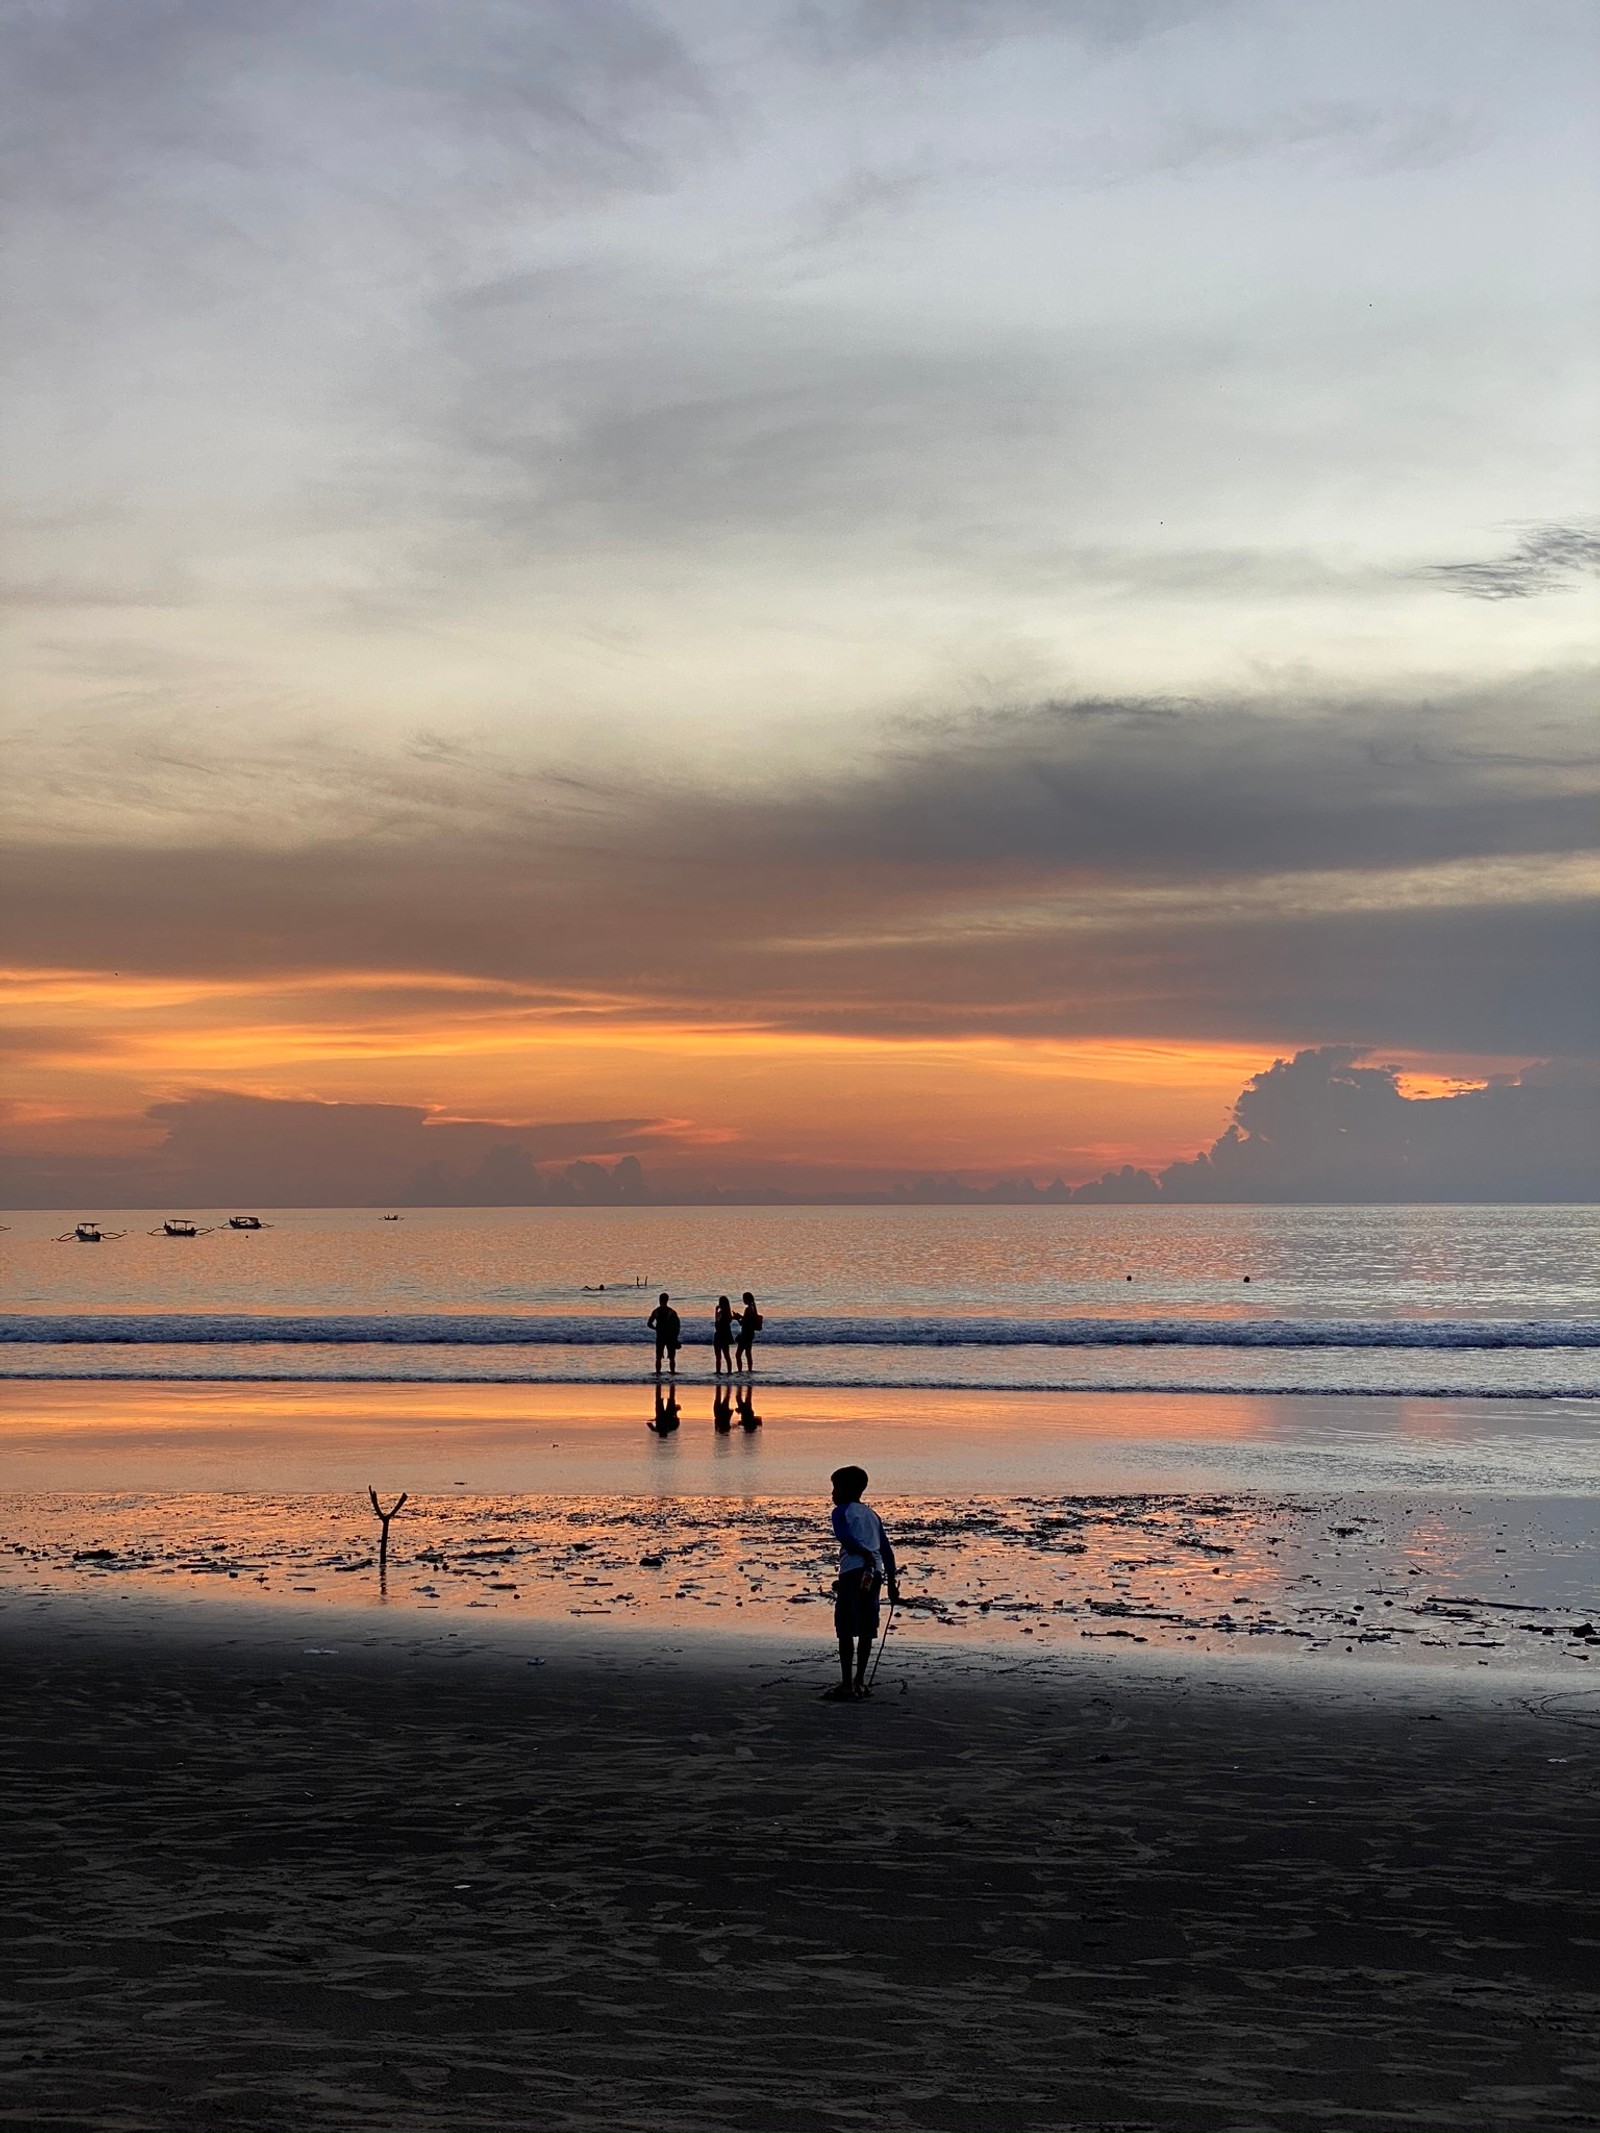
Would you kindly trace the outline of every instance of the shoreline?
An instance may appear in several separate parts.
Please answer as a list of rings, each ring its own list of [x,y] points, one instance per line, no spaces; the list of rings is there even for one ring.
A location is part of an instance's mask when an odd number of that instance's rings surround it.
[[[1275,1384],[1269,1383],[1063,1381],[1003,1383],[926,1379],[791,1378],[769,1372],[749,1379],[731,1379],[687,1372],[658,1380],[646,1363],[630,1374],[569,1376],[544,1375],[347,1372],[191,1372],[120,1369],[91,1373],[63,1370],[0,1370],[0,1385],[305,1386],[431,1388],[454,1392],[505,1388],[520,1392],[544,1388],[564,1393],[586,1389],[651,1391],[656,1385],[714,1391],[722,1387],[829,1395],[886,1393],[964,1395],[987,1399],[1089,1397],[1115,1400],[1160,1397],[1236,1399],[1302,1399],[1467,1402],[1593,1403],[1600,1400],[1600,1387],[1575,1387]]]
[[[240,1612],[59,1599],[0,1607],[0,1759],[20,1821],[8,1868],[16,1977],[5,2016],[0,2123],[112,2133],[325,2133],[326,2128],[804,2133],[858,2122],[840,2087],[891,2125],[953,2133],[1094,2127],[1499,2133],[1600,2124],[1600,1926],[1591,1861],[1600,1689],[1531,1705],[1501,1681],[1300,1674],[1260,1663],[1070,1655],[1034,1662],[969,1646],[893,1653],[868,1706],[824,1705],[829,1646],[510,1623],[425,1631],[359,1613]]]

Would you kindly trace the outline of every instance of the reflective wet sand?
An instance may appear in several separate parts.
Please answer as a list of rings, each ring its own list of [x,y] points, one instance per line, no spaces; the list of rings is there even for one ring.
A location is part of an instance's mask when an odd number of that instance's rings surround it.
[[[1099,1644],[1584,1674],[1597,1648],[1592,1416],[1539,1404],[1305,1400],[811,1393],[759,1388],[717,1410],[709,1392],[644,1396],[625,1388],[112,1386],[11,1387],[0,1437],[0,1582],[15,1593],[84,1590],[447,1612],[732,1630],[827,1639],[832,1557],[826,1522],[826,1474],[848,1459],[865,1463],[905,1562],[901,1639],[1056,1649]],[[380,1590],[369,1482],[389,1501],[408,1490]]]

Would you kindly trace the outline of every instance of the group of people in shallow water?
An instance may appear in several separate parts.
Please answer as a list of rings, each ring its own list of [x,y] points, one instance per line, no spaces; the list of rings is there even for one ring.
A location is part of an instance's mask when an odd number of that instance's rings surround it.
[[[736,1315],[727,1294],[717,1297],[712,1326],[716,1373],[753,1370],[753,1345],[765,1322],[751,1291],[742,1292],[742,1308]],[[671,1304],[669,1292],[662,1291],[646,1322],[655,1339],[655,1372],[659,1376],[665,1364],[669,1374],[675,1374],[678,1350],[682,1343],[682,1320]]]

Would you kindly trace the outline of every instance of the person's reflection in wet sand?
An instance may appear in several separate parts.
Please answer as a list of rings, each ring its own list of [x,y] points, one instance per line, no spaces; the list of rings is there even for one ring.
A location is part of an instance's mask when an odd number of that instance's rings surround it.
[[[741,1385],[735,1390],[740,1427],[748,1432],[762,1427],[762,1418],[753,1409],[753,1388],[747,1385]]]
[[[732,1391],[730,1387],[718,1387],[714,1393],[713,1416],[714,1429],[719,1433],[727,1433],[731,1431],[732,1423],[731,1413]]]
[[[649,1427],[660,1436],[668,1436],[678,1429],[681,1419],[676,1387],[670,1384],[665,1385],[657,1384],[655,1391],[655,1417]]]

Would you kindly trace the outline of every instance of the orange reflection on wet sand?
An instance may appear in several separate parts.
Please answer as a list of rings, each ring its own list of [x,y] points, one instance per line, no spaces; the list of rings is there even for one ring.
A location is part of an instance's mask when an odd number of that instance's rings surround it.
[[[1150,1492],[1114,1494],[881,1498],[901,1559],[900,1636],[1045,1648],[1079,1643],[1370,1657],[1378,1660],[1585,1670],[1600,1647],[1600,1634],[1576,1604],[1590,1570],[1581,1549],[1565,1549],[1566,1596],[1549,1596],[1561,1549],[1508,1506],[1351,1505]],[[413,1499],[395,1521],[387,1568],[379,1564],[377,1522],[363,1497],[268,1493],[40,1493],[5,1500],[3,1593],[18,1597],[70,1590],[304,1605],[495,1613],[526,1620],[641,1622],[686,1630],[742,1628],[828,1640],[835,1550],[822,1500],[810,1497],[484,1495],[457,1491]]]

